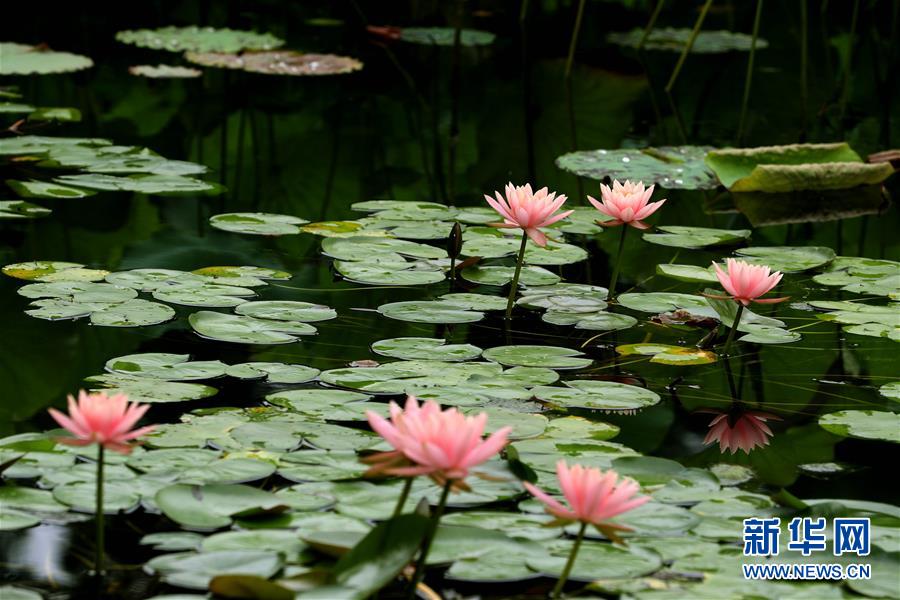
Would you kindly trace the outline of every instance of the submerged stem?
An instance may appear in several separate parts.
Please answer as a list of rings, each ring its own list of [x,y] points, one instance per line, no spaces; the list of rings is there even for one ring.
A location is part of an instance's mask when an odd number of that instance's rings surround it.
[[[414,477],[408,477],[405,482],[399,498],[392,515],[392,518],[400,515],[410,493],[413,482]]]
[[[408,600],[412,600],[415,596],[416,589],[420,581],[424,578],[424,574],[427,556],[438,528],[439,522],[442,516],[450,490],[455,480],[448,480],[444,485],[441,496],[433,514],[426,536],[423,543],[419,558],[416,564],[415,571],[410,581],[409,590],[407,596]]]
[[[103,571],[104,547],[104,513],[103,509],[104,503],[104,446],[98,443],[97,473],[96,471],[96,497],[95,520],[96,531],[95,538],[95,571],[97,575],[102,575]]]
[[[744,309],[744,305],[742,303],[738,303],[738,308],[735,319],[729,332],[725,345],[725,352],[728,353],[732,342],[741,320],[742,314]]]
[[[757,0],[757,4],[752,34],[751,45],[746,72],[744,90],[739,121],[738,130],[736,138],[738,146],[742,143],[746,116],[749,100],[750,91],[752,82],[754,62],[758,35],[761,18],[763,0]]]
[[[623,252],[624,244],[628,226],[623,224],[620,236],[618,248],[608,291],[607,299],[612,299],[615,295],[615,289],[620,269],[621,257]]]
[[[679,57],[675,67],[665,88],[666,92],[671,93],[673,87],[679,75],[687,56],[690,52],[704,21],[708,11],[712,3],[712,0],[706,0],[694,25],[692,32],[685,45]]]
[[[517,257],[516,266],[510,289],[505,316],[506,321],[507,320],[511,319],[512,310],[515,302],[515,297],[521,270],[524,260],[524,256],[528,239],[527,232],[523,229],[521,245]]]
[[[563,571],[554,588],[551,594],[551,598],[556,599],[560,598],[563,589],[573,567],[588,524],[582,521],[579,531]]]

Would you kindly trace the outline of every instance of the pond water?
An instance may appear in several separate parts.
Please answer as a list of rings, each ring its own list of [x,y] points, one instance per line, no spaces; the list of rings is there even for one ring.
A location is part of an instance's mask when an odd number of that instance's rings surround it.
[[[620,19],[622,31],[645,25],[647,13],[611,3],[588,7],[567,101],[564,60],[575,6],[533,6],[523,42],[515,9],[466,13],[467,25],[498,34],[493,43],[462,48],[457,85],[452,48],[390,41],[364,31],[363,13],[370,24],[446,23],[436,7],[392,14],[385,7],[304,8],[283,5],[247,13],[190,2],[171,14],[72,14],[14,38],[91,56],[96,66],[80,73],[4,77],[33,106],[79,108],[81,122],[24,125],[25,135],[101,138],[210,168],[193,176],[219,187],[204,194],[103,191],[82,198],[25,198],[53,212],[38,219],[0,220],[0,265],[56,260],[57,283],[26,272],[0,278],[0,462],[26,454],[4,472],[0,581],[52,598],[204,594],[211,576],[242,572],[313,588],[333,561],[323,549],[349,547],[375,522],[388,517],[401,488],[394,482],[366,483],[354,453],[380,447],[365,423],[364,410],[411,393],[468,411],[487,409],[494,427],[511,424],[520,468],[553,492],[556,458],[617,470],[637,479],[655,500],[624,522],[634,528],[627,551],[593,538],[572,579],[596,582],[591,593],[638,598],[715,596],[739,585],[764,597],[896,597],[900,576],[900,516],[891,475],[898,459],[897,328],[898,216],[886,200],[897,183],[793,194],[732,194],[724,189],[656,189],[654,200],[668,198],[649,223],[730,231],[628,230],[615,300],[604,303],[621,231],[599,227],[584,194],[600,197],[598,182],[556,167],[555,158],[572,150],[679,146],[679,117],[691,143],[731,146],[740,107],[746,52],[690,56],[671,116],[660,88],[677,54],[657,52],[643,58],[604,42],[606,23]],[[487,465],[507,479],[470,481],[474,491],[453,499],[426,583],[445,597],[542,597],[550,590],[571,542],[560,528],[541,529],[542,512],[510,475],[510,454]],[[835,125],[831,49],[811,43],[808,116],[785,86],[796,79],[794,40],[799,16],[767,4],[765,52],[760,50],[744,146],[847,139],[860,155],[896,144],[896,107],[873,100],[878,74],[861,69],[847,115]],[[871,516],[874,527],[871,580],[840,584],[748,583],[739,579],[741,520],[752,516]],[[128,74],[130,64],[183,63],[179,55],[117,43],[115,31],[172,24],[201,22],[275,33],[290,47],[352,56],[365,64],[359,72],[329,77],[285,77],[209,68],[197,79],[148,79]],[[102,584],[86,575],[93,552],[93,450],[54,446],[48,407],[64,407],[66,395],[87,387],[119,387],[152,403],[147,422],[163,424],[130,458],[109,456],[107,553],[111,572]],[[484,226],[494,221],[482,198],[508,182],[532,182],[567,195],[578,212],[551,231],[551,250],[532,248],[512,321],[502,317],[518,240]],[[726,354],[721,345],[731,323],[701,293],[722,293],[706,267],[729,256],[749,257],[786,273],[776,292],[790,301],[750,306],[764,324]],[[159,499],[158,490],[178,484],[215,486],[249,485],[275,494],[289,508],[278,514],[200,509],[206,528]],[[717,413],[731,421],[765,412],[772,436],[751,452],[730,452],[704,440]],[[2,179],[49,181],[48,166],[13,157],[55,155],[37,141],[31,150],[3,152]],[[457,220],[466,227],[461,261],[481,255],[450,281],[447,238]],[[731,6],[709,15],[708,28],[750,30],[752,10]],[[263,223],[218,216],[246,212],[293,216],[258,235],[246,231]],[[408,510],[423,496],[436,501],[438,486],[414,487]],[[847,24],[830,13],[822,35],[838,37]],[[690,27],[695,17],[662,13],[668,24]],[[246,300],[302,302],[313,305],[246,305]],[[224,265],[262,268],[181,274]],[[152,277],[121,273],[137,269],[172,270]],[[852,311],[862,305],[882,308],[870,319]],[[80,319],[34,318],[75,310]],[[439,350],[441,343],[460,345],[455,357]],[[158,303],[113,311],[136,299]],[[425,300],[411,309],[379,306]],[[119,327],[123,317],[153,324]],[[399,337],[436,340],[380,344]],[[875,29],[877,8],[863,18]],[[63,172],[84,173],[70,161]],[[9,200],[23,194],[10,183]]]

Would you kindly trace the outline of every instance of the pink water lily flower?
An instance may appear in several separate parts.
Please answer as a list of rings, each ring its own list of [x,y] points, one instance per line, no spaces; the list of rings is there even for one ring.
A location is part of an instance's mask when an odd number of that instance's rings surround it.
[[[653,214],[667,199],[649,203],[655,188],[654,184],[645,189],[644,184],[640,182],[633,183],[627,180],[622,183],[615,179],[611,188],[601,183],[601,192],[602,202],[588,195],[589,202],[600,212],[612,218],[611,220],[597,222],[604,226],[610,226],[629,225],[638,229],[649,229],[649,225],[642,221]]]
[[[560,486],[569,506],[568,508],[539,488],[528,482],[523,482],[526,489],[546,506],[546,511],[564,522],[578,521],[602,528],[605,533],[612,529],[627,529],[621,526],[608,523],[609,519],[638,507],[651,499],[647,496],[634,496],[639,490],[639,485],[633,480],[622,478],[614,470],[602,471],[598,469],[579,465],[568,466],[564,460],[559,460],[556,470]]]
[[[126,395],[120,394],[109,396],[101,392],[87,392],[80,390],[77,401],[69,394],[68,399],[68,416],[55,409],[49,409],[49,413],[58,424],[76,437],[60,439],[62,443],[77,446],[84,446],[96,443],[107,449],[126,454],[130,453],[132,446],[129,442],[152,431],[155,427],[151,426],[132,429],[149,408],[149,405],[130,403]]]
[[[371,411],[366,411],[370,426],[396,450],[375,455],[365,460],[372,465],[367,475],[382,474],[402,476],[427,475],[440,484],[450,481],[459,482],[458,487],[465,488],[461,481],[468,475],[471,468],[483,463],[496,454],[507,444],[507,437],[512,428],[507,426],[496,431],[486,439],[482,439],[487,419],[487,413],[481,413],[475,416],[466,416],[453,407],[443,411],[435,401],[427,401],[420,407],[415,396],[409,396],[403,409],[394,402],[390,402],[390,421]]]
[[[768,413],[757,411],[728,412],[708,411],[716,414],[709,426],[709,430],[704,440],[704,444],[718,443],[721,451],[733,454],[740,450],[748,454],[755,448],[766,446],[773,433],[766,423],[770,420],[781,420],[776,416]]]
[[[484,196],[489,205],[503,217],[503,223],[490,224],[495,227],[512,228],[520,228],[539,246],[544,247],[547,243],[547,236],[539,228],[548,226],[572,214],[573,210],[566,211],[555,214],[566,201],[566,196],[548,192],[548,188],[544,187],[533,193],[530,183],[520,187],[509,183],[505,186],[505,199],[501,197],[499,192],[495,192],[496,200],[487,195]]]
[[[746,306],[752,302],[763,303],[775,303],[785,301],[789,297],[763,299],[759,298],[775,287],[781,280],[784,275],[780,272],[771,272],[770,267],[762,265],[753,265],[741,260],[728,258],[725,260],[727,271],[723,270],[719,264],[713,263],[716,276],[723,287],[733,299]]]

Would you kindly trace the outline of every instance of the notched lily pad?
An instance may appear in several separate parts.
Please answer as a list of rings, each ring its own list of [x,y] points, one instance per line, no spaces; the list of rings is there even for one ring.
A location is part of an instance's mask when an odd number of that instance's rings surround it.
[[[847,410],[824,415],[818,419],[820,426],[830,432],[840,436],[879,440],[900,443],[900,415],[891,412],[871,410]]]
[[[12,220],[31,219],[45,217],[51,214],[52,210],[29,202],[18,200],[0,201],[0,220]]]
[[[483,312],[460,308],[458,304],[442,301],[407,301],[384,304],[378,307],[378,312],[389,318],[403,321],[423,323],[437,323],[444,324],[477,322],[484,318]]]
[[[581,408],[595,410],[620,411],[633,411],[657,404],[660,400],[659,395],[645,388],[616,382],[593,380],[575,380],[563,382],[567,387],[545,386],[536,387],[532,391],[535,397],[544,402],[564,408]]]
[[[705,146],[664,146],[655,148],[581,151],[565,154],[556,159],[556,166],[580,176],[603,181],[616,179],[621,180],[629,179],[643,181],[646,185],[655,184],[667,189],[715,189],[718,184],[717,178],[704,161],[707,152],[714,148]]]
[[[642,236],[645,241],[659,245],[682,248],[695,249],[718,245],[740,243],[751,236],[751,230],[730,230],[699,227],[677,226],[661,226],[656,229],[664,233],[646,233]]]
[[[407,337],[381,340],[372,344],[372,351],[382,355],[402,359],[413,359],[440,360],[454,362],[470,360],[477,358],[481,355],[482,349],[470,344],[448,344],[446,340],[438,338]]]
[[[309,222],[307,220],[292,216],[268,213],[228,213],[211,216],[209,220],[210,225],[215,228],[230,232],[257,235],[266,235],[273,236],[299,234],[300,230],[299,226]]]
[[[556,369],[577,369],[589,366],[593,361],[588,358],[582,358],[583,354],[579,351],[564,347],[531,345],[510,345],[496,347],[483,351],[483,358],[497,362],[506,366],[541,367]]]
[[[652,356],[649,362],[679,366],[695,365],[712,363],[717,360],[716,354],[711,351],[696,348],[648,343],[619,345],[616,350],[620,355],[636,355]]]
[[[785,272],[800,272],[817,268],[827,264],[836,258],[835,252],[828,247],[812,246],[761,246],[741,248],[734,252],[748,263],[768,266],[773,270]]]
[[[453,46],[455,37],[455,29],[448,27],[409,27],[400,29],[399,39],[406,42],[425,45]],[[460,42],[461,46],[480,46],[493,44],[496,35],[489,32],[470,29],[462,29]]]

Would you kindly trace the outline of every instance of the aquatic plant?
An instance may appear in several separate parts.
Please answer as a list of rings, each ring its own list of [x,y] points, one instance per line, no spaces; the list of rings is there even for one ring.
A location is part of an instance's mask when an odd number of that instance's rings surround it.
[[[781,419],[777,416],[766,412],[744,409],[737,401],[729,411],[704,410],[715,415],[709,424],[709,430],[703,441],[706,445],[718,443],[721,452],[729,452],[734,455],[739,449],[748,455],[753,449],[766,446],[773,434],[766,421]]]

